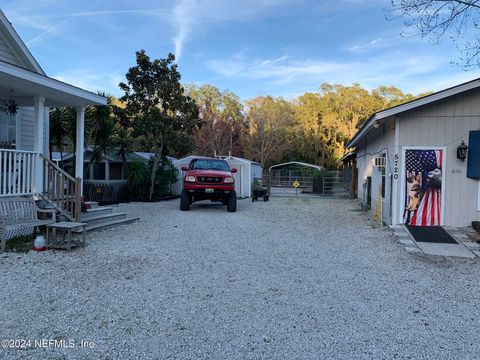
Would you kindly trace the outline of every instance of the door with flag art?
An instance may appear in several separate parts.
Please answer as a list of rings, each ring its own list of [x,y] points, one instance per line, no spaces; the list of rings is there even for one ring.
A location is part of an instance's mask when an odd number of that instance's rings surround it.
[[[440,149],[436,150],[413,149],[405,150],[405,176],[404,223],[413,226],[436,226],[441,225],[442,203],[442,171],[444,151]]]

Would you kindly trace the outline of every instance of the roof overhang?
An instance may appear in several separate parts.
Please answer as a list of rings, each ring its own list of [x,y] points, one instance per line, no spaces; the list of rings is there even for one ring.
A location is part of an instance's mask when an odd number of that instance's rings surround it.
[[[357,157],[357,153],[356,151],[353,151],[346,153],[344,156],[337,161],[338,163],[343,162],[350,161],[348,160],[355,159]]]
[[[51,107],[70,106],[103,105],[107,105],[107,98],[60,81],[22,68],[8,63],[0,62],[0,99],[8,99],[11,95],[19,106],[34,106],[34,96],[40,96],[45,98],[45,106]]]
[[[480,88],[480,78],[474,80],[434,93],[388,109],[377,112],[371,115],[351,140],[347,143],[346,148],[351,148],[357,146],[362,138],[388,118],[395,116],[404,112],[418,108],[449,97],[454,96],[467,91]]]

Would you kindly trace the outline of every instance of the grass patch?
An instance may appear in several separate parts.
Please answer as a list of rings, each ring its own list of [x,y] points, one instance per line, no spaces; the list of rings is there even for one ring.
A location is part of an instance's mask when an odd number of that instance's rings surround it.
[[[25,253],[29,251],[33,248],[34,242],[36,235],[29,235],[25,236],[21,236],[8,240],[7,239],[5,251],[8,252],[20,252]]]

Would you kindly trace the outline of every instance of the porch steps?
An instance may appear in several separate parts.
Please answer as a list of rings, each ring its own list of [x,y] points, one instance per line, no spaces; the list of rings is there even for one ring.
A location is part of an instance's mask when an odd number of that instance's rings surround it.
[[[102,207],[90,208],[92,209],[87,209],[85,214],[84,212],[82,215],[82,219],[89,218],[87,217],[99,215],[111,214],[113,210],[113,208],[108,206],[100,206]]]
[[[84,217],[82,216],[80,221],[84,223],[91,224],[97,224],[112,220],[117,220],[122,219],[127,217],[126,213],[120,212],[116,213],[111,213],[96,215],[97,214]]]
[[[91,210],[99,208],[99,203],[95,201],[85,201],[84,204],[85,205],[90,209],[88,210]]]
[[[113,227],[119,225],[131,223],[139,220],[139,217],[128,217],[126,213],[120,212],[114,212],[113,207],[105,206],[98,206],[98,202],[95,208],[87,209],[86,213],[82,213],[80,221],[87,224],[85,231],[89,232],[96,230],[101,230]],[[81,233],[83,230],[77,230],[76,233]]]
[[[94,224],[90,224],[86,226],[86,230],[87,232],[99,230],[103,230],[111,228],[116,226],[121,225],[132,223],[137,221],[140,219],[137,217],[126,217],[121,219],[105,221],[101,223]],[[80,233],[83,231],[79,230],[78,230],[74,232],[76,233]]]

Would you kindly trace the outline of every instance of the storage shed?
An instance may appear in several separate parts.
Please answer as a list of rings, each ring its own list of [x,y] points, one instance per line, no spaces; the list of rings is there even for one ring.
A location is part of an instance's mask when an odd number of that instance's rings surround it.
[[[251,196],[251,186],[254,179],[256,178],[261,180],[262,176],[262,168],[260,164],[256,162],[247,159],[235,157],[218,157],[227,161],[230,167],[239,170],[234,174],[235,182],[235,189],[237,196],[242,198]],[[180,195],[182,188],[182,179],[185,173],[180,169],[184,166],[188,166],[191,160],[199,156],[193,155],[177,160],[174,164],[178,171],[178,181],[171,187],[173,195],[174,194]]]
[[[260,182],[262,178],[262,168],[260,164],[256,162],[244,158],[234,157],[220,157],[226,160],[230,167],[231,168],[236,168],[238,171],[234,174],[235,182],[235,188],[238,197],[251,197],[251,189],[253,181],[257,178]]]

